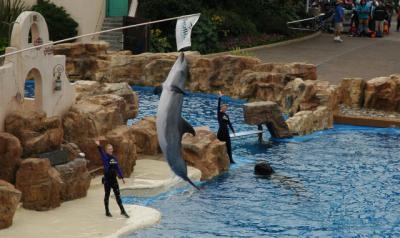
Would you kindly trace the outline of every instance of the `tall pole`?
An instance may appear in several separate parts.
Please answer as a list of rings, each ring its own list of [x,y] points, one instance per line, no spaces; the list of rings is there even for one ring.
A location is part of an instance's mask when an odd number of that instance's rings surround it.
[[[307,15],[309,12],[309,8],[310,0],[306,0],[306,11]]]

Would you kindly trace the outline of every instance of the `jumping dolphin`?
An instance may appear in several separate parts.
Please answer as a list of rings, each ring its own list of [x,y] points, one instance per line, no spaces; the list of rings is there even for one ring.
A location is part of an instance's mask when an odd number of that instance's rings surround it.
[[[181,150],[181,145],[182,135],[185,133],[190,133],[195,136],[195,132],[192,126],[181,116],[184,92],[183,90],[184,84],[188,74],[188,66],[183,52],[181,53],[170,71],[166,80],[163,84],[163,88],[158,106],[156,123],[158,140],[163,154],[172,170],[179,177],[188,182],[193,186],[198,189],[188,177],[186,164],[182,157]]]

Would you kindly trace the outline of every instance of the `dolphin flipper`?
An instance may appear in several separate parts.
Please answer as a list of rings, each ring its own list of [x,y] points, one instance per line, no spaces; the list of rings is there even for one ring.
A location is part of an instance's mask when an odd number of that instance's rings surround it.
[[[176,86],[172,85],[170,86],[171,90],[172,91],[183,95],[187,95],[182,89]]]
[[[183,118],[182,117],[179,123],[179,129],[182,136],[185,133],[189,133],[193,135],[194,137],[196,134],[196,133],[193,127]]]

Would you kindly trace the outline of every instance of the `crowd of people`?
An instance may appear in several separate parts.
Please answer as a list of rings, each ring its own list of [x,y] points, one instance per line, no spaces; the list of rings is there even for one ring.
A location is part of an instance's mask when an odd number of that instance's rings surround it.
[[[397,19],[396,31],[400,31],[400,1],[388,0],[338,0],[334,1],[325,0],[321,1],[314,1],[313,5],[318,4],[324,12],[327,12],[333,8],[333,19],[335,27],[335,35],[334,39],[337,43],[343,41],[339,34],[344,31],[343,27],[345,23],[349,24],[348,33],[352,36],[357,36],[361,37],[365,36],[372,37],[382,37],[390,32],[393,18]],[[351,13],[350,22],[346,22],[346,16],[346,12]]]

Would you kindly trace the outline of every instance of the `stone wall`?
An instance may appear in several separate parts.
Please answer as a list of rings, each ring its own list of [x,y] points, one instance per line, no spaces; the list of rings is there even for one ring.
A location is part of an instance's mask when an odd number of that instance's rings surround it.
[[[375,109],[376,110],[400,112],[400,75],[392,75],[388,77],[379,77],[371,79],[367,81],[359,78],[353,78],[343,79],[337,89],[336,94],[337,105],[343,104],[348,107],[355,108]]]

